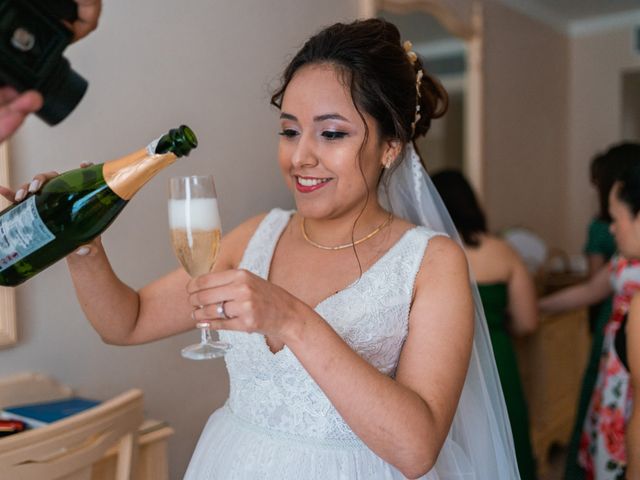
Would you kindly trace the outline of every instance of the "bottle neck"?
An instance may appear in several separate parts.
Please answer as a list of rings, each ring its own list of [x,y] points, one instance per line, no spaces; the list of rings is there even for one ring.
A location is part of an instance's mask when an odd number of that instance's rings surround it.
[[[178,158],[175,154],[171,152],[159,154],[153,154],[149,153],[149,149],[145,148],[124,157],[103,164],[103,178],[111,190],[124,200],[128,200],[149,180],[159,171],[174,162]]]

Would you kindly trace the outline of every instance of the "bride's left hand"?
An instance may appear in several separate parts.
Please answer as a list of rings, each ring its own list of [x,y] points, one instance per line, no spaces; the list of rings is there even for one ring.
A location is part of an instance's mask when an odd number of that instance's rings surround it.
[[[246,270],[228,270],[203,275],[190,280],[187,286],[190,304],[194,307],[193,320],[198,321],[209,321],[212,329],[232,330],[250,332],[258,332],[268,336],[278,337],[283,341],[305,314],[304,310],[310,310],[308,306],[282,288]],[[227,314],[226,320],[221,313]]]

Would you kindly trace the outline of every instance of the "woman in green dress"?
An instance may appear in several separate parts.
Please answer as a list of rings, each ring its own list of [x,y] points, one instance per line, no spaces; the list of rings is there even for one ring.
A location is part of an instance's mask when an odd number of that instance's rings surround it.
[[[488,233],[485,216],[470,185],[460,172],[453,170],[444,170],[434,175],[432,179],[446,206],[463,240],[467,257],[476,280],[484,309],[513,434],[518,464],[522,480],[536,479],[536,469],[531,447],[528,412],[511,337],[527,335],[536,329],[538,321],[534,283],[521,258],[506,242]]]

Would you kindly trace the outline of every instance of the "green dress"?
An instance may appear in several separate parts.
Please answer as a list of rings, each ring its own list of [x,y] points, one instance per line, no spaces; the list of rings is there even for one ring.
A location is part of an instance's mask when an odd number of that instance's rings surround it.
[[[503,283],[496,283],[492,284],[478,284],[479,291],[486,317],[495,358],[506,404],[514,440],[517,460],[522,480],[536,479],[536,468],[530,441],[529,420],[526,402],[517,365],[517,360],[510,336],[506,328],[508,297],[507,285]]]
[[[612,298],[610,297],[601,303],[591,308],[590,315],[593,319],[592,328],[592,338],[591,349],[587,366],[584,372],[574,425],[567,451],[564,480],[582,480],[586,478],[586,474],[577,461],[581,436],[587,411],[596,382],[604,337],[604,329],[609,320],[612,309]],[[616,251],[615,239],[610,232],[608,223],[598,219],[593,219],[589,226],[587,240],[584,250],[584,254],[597,254],[602,255],[605,261],[609,261]]]
[[[594,217],[588,228],[588,235],[584,250],[584,255],[598,255],[602,256],[605,262],[609,261],[617,251],[617,247],[613,236],[610,231],[610,223]],[[608,320],[612,310],[612,296],[600,303],[589,308],[590,331],[595,336],[602,337],[602,327]]]

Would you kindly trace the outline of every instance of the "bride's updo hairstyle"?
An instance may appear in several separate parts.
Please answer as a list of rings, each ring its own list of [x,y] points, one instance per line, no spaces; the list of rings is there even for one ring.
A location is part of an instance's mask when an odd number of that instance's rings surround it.
[[[404,145],[429,131],[432,119],[442,116],[446,111],[448,103],[447,93],[439,82],[424,72],[421,61],[411,49],[410,43],[402,44],[399,31],[396,26],[382,19],[369,19],[352,22],[348,24],[338,23],[324,29],[309,39],[291,61],[283,73],[281,85],[272,96],[271,103],[280,110],[284,93],[293,76],[301,67],[312,64],[329,64],[335,66],[345,84],[349,86],[354,105],[364,123],[363,110],[377,121],[381,139],[397,139]],[[367,129],[363,146],[369,136]]]

